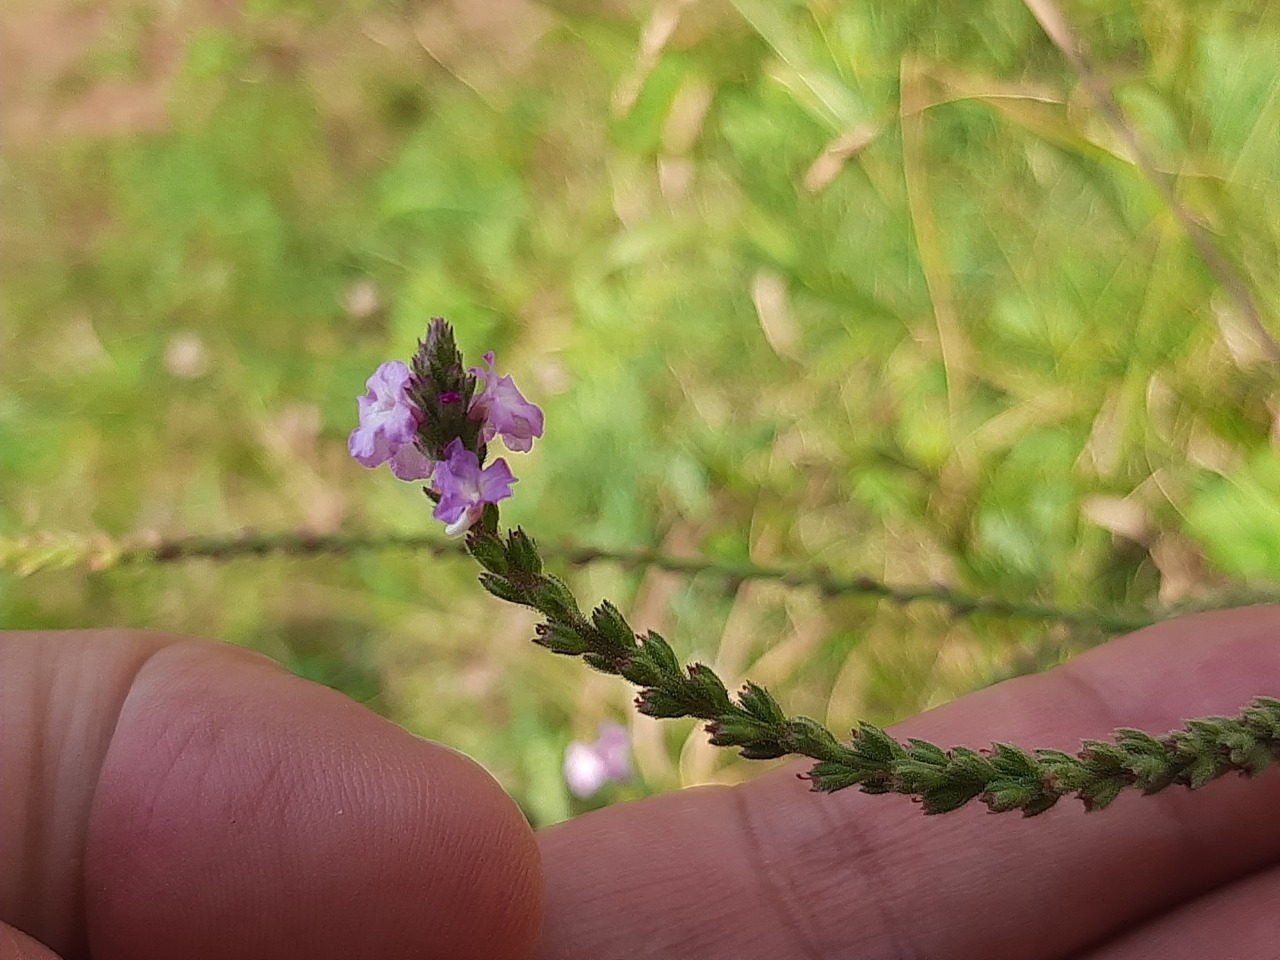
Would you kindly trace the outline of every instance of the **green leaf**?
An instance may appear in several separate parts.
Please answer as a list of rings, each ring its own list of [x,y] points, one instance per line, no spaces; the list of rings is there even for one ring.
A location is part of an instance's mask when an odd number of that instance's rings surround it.
[[[1036,816],[1052,808],[1060,798],[1059,794],[1049,791],[1044,791],[1023,805],[1022,809],[1024,817]]]
[[[996,777],[995,767],[988,759],[975,751],[964,747],[955,747],[950,751],[951,759],[948,768],[948,775],[955,779],[962,779],[966,782],[984,785]]]
[[[712,744],[718,746],[737,746],[742,748],[741,755],[748,759],[771,759],[785,755],[791,751],[772,735],[774,729],[767,725],[746,717],[727,717],[709,723],[706,728]]]
[[[909,738],[907,751],[912,760],[923,764],[944,766],[948,759],[946,752],[940,747],[930,742],[914,738]]]
[[[1224,773],[1227,768],[1222,762],[1212,755],[1205,755],[1198,758],[1187,767],[1180,778],[1189,788],[1193,790],[1201,788]]]
[[[621,672],[615,658],[603,655],[593,652],[587,652],[583,654],[583,661],[589,666],[601,672],[611,675],[617,675]]]
[[[468,551],[484,568],[494,574],[502,576],[509,572],[506,552],[500,539],[492,534],[479,529],[473,529],[468,534],[466,543]]]
[[[814,792],[835,792],[862,783],[869,772],[865,770],[860,770],[843,763],[823,761],[814,765],[807,774]]]
[[[644,636],[639,638],[639,643],[642,650],[662,673],[668,676],[673,676],[681,673],[681,666],[674,652],[665,639],[654,631],[648,631]]]
[[[550,619],[565,621],[573,621],[581,618],[574,596],[568,586],[558,578],[550,575],[541,575],[535,584],[524,593],[525,599],[520,601],[534,607]]]
[[[650,687],[641,690],[636,699],[637,709],[643,714],[655,718],[666,719],[690,716],[688,693],[681,688]]]
[[[992,764],[997,772],[1002,777],[1018,779],[1018,780],[1039,782],[1041,776],[1040,769],[1031,756],[1016,746],[997,742],[993,746]]]
[[[1097,780],[1078,791],[1078,795],[1084,803],[1087,810],[1094,811],[1106,808],[1118,796],[1128,783],[1126,779],[1119,777],[1112,777]]]
[[[527,606],[537,606],[520,587],[503,577],[490,573],[483,573],[479,579],[482,587],[493,596],[506,601]]]
[[[770,724],[781,724],[786,718],[782,709],[773,698],[766,689],[752,682],[747,681],[738,695],[738,702],[747,713],[761,721]]]
[[[688,667],[689,679],[687,683],[694,696],[698,709],[706,711],[707,715],[704,719],[711,719],[715,716],[729,712],[733,707],[723,683],[710,667],[702,663],[696,663]],[[694,715],[703,716],[699,713]]]
[[[624,655],[616,658],[621,675],[630,682],[638,686],[652,686],[662,683],[665,678],[664,674],[658,670],[643,652]]]
[[[990,782],[981,797],[992,812],[1006,812],[1024,807],[1042,794],[1038,783],[1034,784],[1022,779],[1001,778]]]
[[[895,772],[905,791],[915,794],[920,794],[938,787],[948,781],[944,755],[943,763],[924,762],[912,759],[903,760],[895,765]]]
[[[1280,700],[1269,697],[1256,697],[1245,710],[1243,715],[1246,721],[1260,731],[1260,735],[1268,737],[1274,741],[1280,742]]]
[[[554,622],[539,624],[533,642],[558,654],[578,656],[587,652],[589,648],[587,641],[574,629],[570,626]]]
[[[838,742],[833,735],[820,724],[808,717],[797,717],[786,721],[786,741],[790,747],[790,752],[802,754],[817,759],[829,761],[849,760],[853,758],[853,752]]]
[[[596,628],[612,647],[622,650],[630,650],[636,646],[635,635],[622,615],[610,601],[605,600],[592,612],[592,621]]]
[[[731,0],[740,14],[773,50],[784,68],[774,75],[795,101],[832,134],[843,133],[870,119],[869,113],[851,88],[827,66],[815,62],[801,36],[802,32],[786,18],[780,5],[762,0]]]
[[[1125,751],[1131,755],[1136,754],[1142,754],[1152,757],[1167,758],[1168,754],[1165,743],[1144,731],[1130,728],[1118,728],[1114,734],[1117,744]]]
[[[962,807],[977,797],[984,790],[980,783],[951,783],[926,791],[922,795],[924,814],[934,815],[951,812]]]
[[[1227,475],[1204,478],[1184,513],[1189,531],[1204,546],[1207,556],[1216,567],[1231,576],[1280,579],[1280,452],[1270,447],[1258,451],[1247,462]]]
[[[521,573],[532,575],[541,574],[543,569],[541,558],[534,540],[525,533],[521,528],[517,528],[509,532],[506,547],[506,554],[512,569]]]
[[[907,756],[905,749],[882,729],[868,722],[862,722],[854,734],[854,750],[858,756],[876,764],[887,764],[896,759],[901,759]]]

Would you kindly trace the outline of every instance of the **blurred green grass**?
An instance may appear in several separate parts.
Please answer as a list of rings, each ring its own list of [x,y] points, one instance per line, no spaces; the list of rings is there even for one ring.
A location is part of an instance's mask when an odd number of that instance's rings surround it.
[[[1280,395],[1269,349],[1076,72],[1020,2],[971,5],[712,2],[689,4],[270,2],[202,6],[44,0],[9,18],[4,181],[0,536],[56,531],[125,537],[290,529],[420,532],[434,526],[420,493],[350,462],[344,447],[364,380],[380,360],[408,354],[430,315],[447,315],[471,358],[490,348],[549,419],[505,516],[545,539],[866,573],[897,582],[943,581],[983,594],[1097,608],[1203,600],[1280,581]],[[52,572],[0,581],[0,619],[7,626],[151,625],[250,645],[482,760],[541,823],[572,812],[558,771],[564,744],[629,711],[625,686],[530,648],[532,620],[483,596],[465,562],[387,553]],[[734,683],[747,675],[772,686],[786,707],[845,727],[859,716],[882,722],[1070,655],[1098,635],[783,589],[594,564],[571,573],[585,602],[606,595]],[[1280,336],[1280,13],[1251,4],[1106,3],[1062,6],[1154,165],[1239,277],[1264,325]],[[643,792],[750,773],[706,746],[696,728],[632,719]]]

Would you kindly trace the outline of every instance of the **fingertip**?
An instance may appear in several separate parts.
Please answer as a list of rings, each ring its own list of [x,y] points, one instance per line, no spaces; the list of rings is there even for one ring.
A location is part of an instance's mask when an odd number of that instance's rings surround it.
[[[99,958],[329,958],[521,958],[530,950],[541,916],[541,871],[533,835],[516,806],[480,766],[453,751],[415,738],[332,690],[293,677],[269,662],[212,644],[184,642],[159,651],[144,665],[125,702],[105,761],[91,817],[86,856],[86,905],[92,954]]]
[[[0,922],[0,960],[59,960],[58,956],[49,948],[12,927]]]
[[[1280,673],[1280,605],[1264,605],[1194,614],[1159,623],[1098,646],[1051,670],[1009,680],[895,725],[894,734],[928,739],[946,736],[973,746],[984,746],[994,738],[1075,752],[1084,738],[1107,738],[1117,727],[1137,727],[1159,735],[1192,717],[1235,714],[1253,698],[1272,690]]]

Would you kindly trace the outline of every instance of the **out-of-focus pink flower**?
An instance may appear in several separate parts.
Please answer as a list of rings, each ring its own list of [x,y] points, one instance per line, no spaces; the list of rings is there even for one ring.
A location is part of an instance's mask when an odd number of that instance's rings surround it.
[[[368,393],[358,398],[360,424],[349,437],[349,453],[369,469],[388,462],[393,473],[402,480],[429,479],[436,465],[416,448],[414,440],[422,415],[409,398],[408,391],[412,375],[407,365],[400,361],[389,361],[380,365],[367,382]]]
[[[471,402],[470,412],[473,418],[483,419],[480,437],[482,443],[487,443],[499,435],[508,449],[514,452],[523,452],[531,450],[533,439],[543,435],[544,419],[542,411],[523,397],[510,376],[499,377],[494,367],[494,353],[488,352],[483,356],[488,369],[474,367],[469,369],[483,385],[483,389]]]
[[[445,449],[446,459],[436,465],[433,485],[441,498],[433,513],[434,518],[447,524],[445,533],[451,537],[459,536],[478,520],[486,503],[495,503],[512,495],[511,486],[516,481],[505,461],[500,458],[481,471],[476,453],[464,448],[460,439],[455,438]]]
[[[615,723],[602,723],[599,729],[599,737],[593,742],[572,741],[566,750],[564,772],[568,787],[573,794],[582,799],[590,798],[607,783],[628,783],[632,775],[628,730]]]

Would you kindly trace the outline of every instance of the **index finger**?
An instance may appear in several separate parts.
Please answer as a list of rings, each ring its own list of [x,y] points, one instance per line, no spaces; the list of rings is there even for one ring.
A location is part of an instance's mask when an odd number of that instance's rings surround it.
[[[1253,781],[1222,779],[1195,793],[1175,787],[1153,798],[1124,793],[1108,810],[1088,815],[1070,799],[1035,819],[990,815],[978,806],[931,818],[902,797],[866,796],[852,790],[825,796],[811,794],[790,767],[739,787],[702,788],[603,810],[541,835],[547,902],[540,958],[641,958],[926,957],[935,960],[1005,956],[1028,958],[1068,956],[1151,915],[1280,859],[1279,778],[1273,770]],[[1255,695],[1280,692],[1280,608],[1254,608],[1171,620],[1099,648],[1061,668],[998,685],[892,728],[894,735],[983,748],[995,740],[1075,751],[1081,738],[1103,738],[1120,725],[1162,733],[1189,717],[1235,712]]]
[[[292,676],[264,658],[230,646],[127,631],[0,634],[0,919],[35,937],[64,957],[213,959],[514,958],[526,956],[540,919],[540,877],[532,832],[515,805],[477,764],[450,750],[415,738],[335,691]]]

